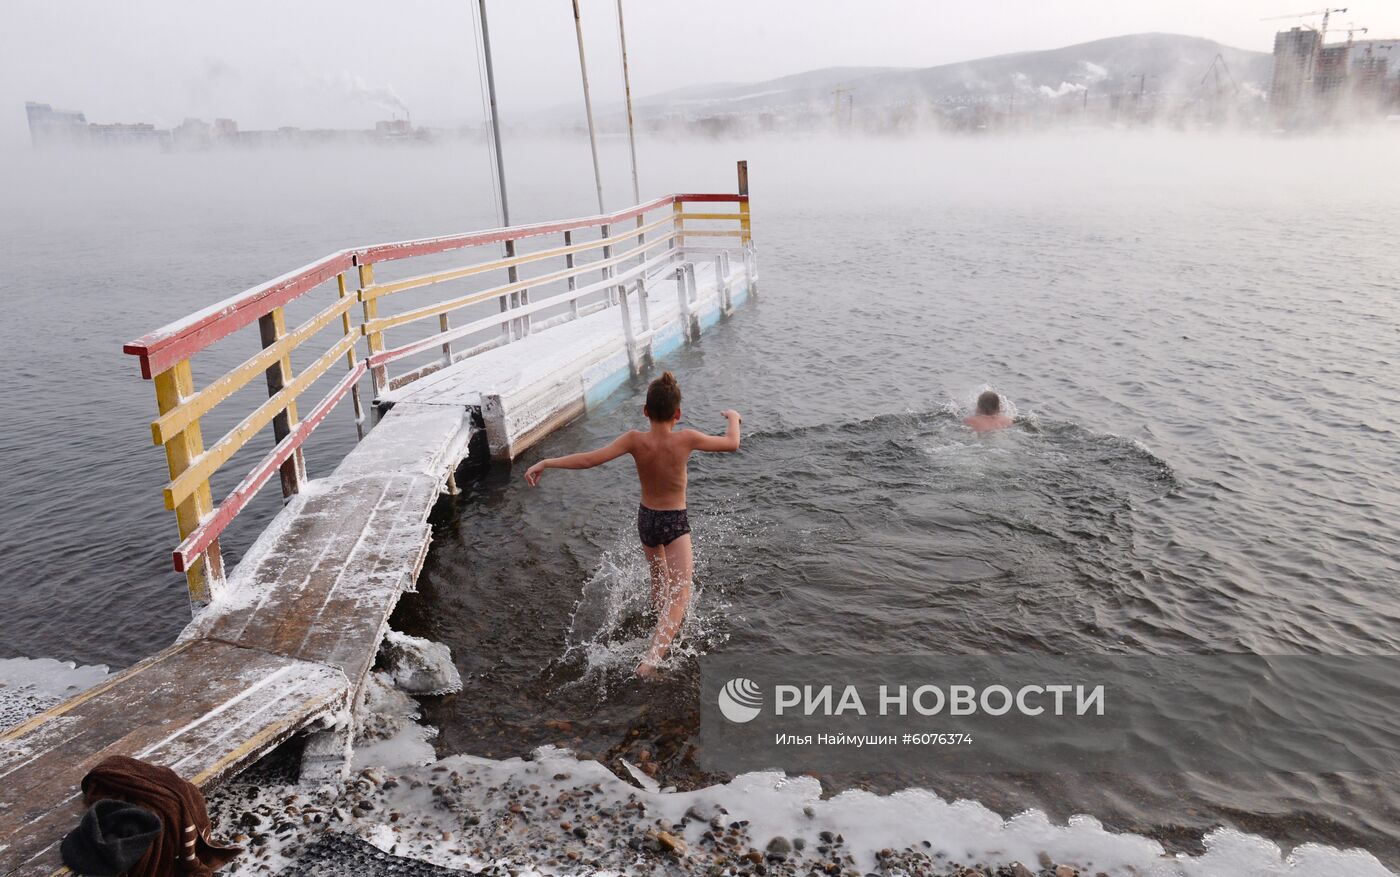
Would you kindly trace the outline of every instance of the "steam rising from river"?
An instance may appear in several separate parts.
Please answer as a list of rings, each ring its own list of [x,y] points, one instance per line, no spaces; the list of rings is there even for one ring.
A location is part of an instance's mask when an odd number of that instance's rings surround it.
[[[755,305],[678,356],[692,425],[716,430],[720,408],[744,409],[747,447],[735,460],[702,462],[694,480],[699,593],[677,657],[680,672],[691,655],[773,635],[753,619],[841,617],[845,626],[809,626],[802,648],[828,649],[853,632],[871,649],[927,633],[952,649],[998,647],[1358,652],[1399,649],[1388,524],[1400,515],[1386,462],[1396,434],[1394,332],[1397,131],[1312,137],[1148,132],[906,138],[788,137],[704,143],[645,139],[639,144],[643,193],[732,190],[735,158],[749,159],[763,288]],[[144,427],[155,401],[117,347],[160,323],[344,246],[495,225],[484,144],[462,141],[430,147],[199,154],[19,153],[0,163],[0,232],[11,248],[0,295],[13,309],[7,352],[15,364],[4,439],[7,483],[0,551],[6,559],[0,652],[124,666],[169,643],[189,615],[181,581],[168,569],[173,524],[158,497],[166,466]],[[659,695],[624,681],[650,626],[645,569],[632,532],[635,496],[631,472],[600,470],[530,498],[477,508],[499,531],[441,510],[415,622],[453,645],[465,678],[519,691],[522,704],[472,703],[469,720],[452,716],[453,702],[427,705],[448,752],[521,756],[520,740],[540,732],[540,705],[556,694],[549,720],[575,720],[578,750],[606,759],[614,742],[653,728],[640,708]],[[1245,819],[1248,832],[1380,848],[1394,835],[1394,782],[1288,778],[1256,788],[1209,781],[1127,792],[1064,782],[1027,807],[1061,803],[1102,817],[1113,806],[1190,848],[1218,821]],[[514,218],[524,223],[596,210],[586,137],[507,141]],[[1017,407],[1017,429],[981,442],[957,424],[985,383],[1004,391]],[[908,581],[935,586],[884,595],[896,612],[878,620],[853,586],[890,567],[890,546],[902,549]],[[337,411],[305,449],[315,476],[355,442],[348,413]],[[559,453],[601,442],[636,423],[605,408],[557,438]],[[239,519],[224,548],[234,558],[281,506],[274,487]],[[607,205],[631,201],[625,142],[603,141]],[[519,471],[490,473],[466,502],[490,501]],[[792,531],[797,551],[781,570],[760,548]],[[873,520],[891,527],[864,552],[848,523]],[[874,478],[903,504],[884,518],[880,497],[861,496]],[[848,520],[821,511],[855,496]],[[229,363],[197,363],[201,382]],[[56,416],[66,425],[65,442],[51,440]],[[205,440],[233,424],[210,419]]]

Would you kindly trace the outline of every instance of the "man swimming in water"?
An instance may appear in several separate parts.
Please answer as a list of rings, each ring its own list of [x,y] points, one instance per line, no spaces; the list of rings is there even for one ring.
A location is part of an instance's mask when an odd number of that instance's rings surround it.
[[[643,412],[650,422],[650,430],[630,430],[598,450],[539,461],[528,469],[524,477],[530,486],[537,486],[546,468],[581,469],[593,468],[625,454],[632,454],[640,483],[638,534],[650,566],[652,606],[659,618],[648,649],[637,668],[638,676],[652,677],[684,621],[691,597],[693,559],[686,500],[689,455],[694,451],[733,452],[740,448],[741,414],[731,409],[721,413],[729,421],[725,436],[710,435],[692,429],[674,430],[681,417],[681,389],[669,370],[650,383]]]
[[[993,431],[1011,426],[1013,421],[1010,417],[1001,412],[1001,400],[999,394],[991,390],[987,390],[980,394],[977,401],[977,413],[964,419],[964,424],[970,427],[980,434]]]

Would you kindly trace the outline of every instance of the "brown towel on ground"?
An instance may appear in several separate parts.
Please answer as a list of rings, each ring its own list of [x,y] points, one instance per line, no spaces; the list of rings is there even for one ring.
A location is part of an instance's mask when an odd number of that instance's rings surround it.
[[[128,873],[132,877],[174,877],[178,875],[208,877],[240,852],[241,848],[215,844],[210,837],[211,828],[203,796],[199,789],[168,768],[150,764],[125,756],[110,756],[97,765],[81,780],[85,803],[89,805],[101,799],[115,799],[144,807],[158,815],[164,825],[161,835],[141,859]]]

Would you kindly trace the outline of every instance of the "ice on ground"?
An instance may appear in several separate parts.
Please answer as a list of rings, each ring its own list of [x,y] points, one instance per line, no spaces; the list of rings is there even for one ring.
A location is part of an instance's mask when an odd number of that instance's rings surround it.
[[[1202,855],[1168,854],[1159,842],[1139,835],[1111,832],[1091,816],[1076,816],[1059,825],[1037,810],[1005,819],[975,801],[947,801],[926,790],[911,789],[884,796],[854,789],[826,798],[817,779],[768,771],[739,775],[729,782],[685,792],[659,788],[642,771],[630,769],[635,785],[594,760],[580,760],[567,750],[544,746],[528,757],[496,760],[461,754],[434,761],[430,740],[435,730],[417,725],[418,704],[377,672],[366,683],[353,775],[339,787],[299,787],[293,777],[268,776],[263,762],[212,795],[210,807],[217,833],[249,848],[226,872],[237,876],[300,873],[327,849],[357,838],[394,857],[487,874],[765,874],[769,877],[861,873],[887,877],[951,877],[968,874],[1136,877],[1302,877],[1325,873],[1355,877],[1397,877],[1368,852],[1307,844],[1285,853],[1273,842],[1228,828],[1207,834]]]
[[[1224,828],[1210,833],[1200,856],[1170,855],[1154,839],[1110,832],[1092,817],[1077,816],[1060,826],[1034,810],[1006,820],[974,801],[949,802],[920,789],[885,796],[854,790],[823,799],[818,780],[769,772],[745,774],[723,784],[687,792],[637,788],[594,761],[580,761],[566,751],[545,746],[528,758],[496,760],[460,755],[409,769],[365,769],[346,783],[336,800],[315,800],[294,789],[288,794],[260,788],[254,805],[266,811],[253,826],[267,835],[247,866],[237,866],[232,873],[257,873],[295,859],[291,848],[317,840],[293,829],[293,822],[355,836],[388,853],[445,867],[494,874],[691,874],[767,873],[771,877],[794,877],[814,872],[949,877],[974,866],[978,874],[1074,874],[1116,877],[1294,877],[1327,873],[1357,877],[1396,877],[1370,854],[1307,844],[1286,855],[1270,841]],[[235,827],[245,818],[221,809]]]
[[[44,658],[13,658],[0,660],[0,731],[13,727],[65,700],[101,682],[109,676],[109,668],[104,665],[84,665]]]
[[[422,766],[434,761],[436,754],[431,741],[437,734],[437,729],[416,722],[421,713],[417,702],[394,686],[393,680],[387,674],[376,672],[367,677],[363,690],[360,720],[355,740],[352,768],[356,770],[372,767],[398,768]]]
[[[390,630],[386,635],[379,650],[379,662],[398,689],[411,694],[425,696],[450,694],[462,691],[462,682],[459,672],[453,663],[449,647],[444,644]]]

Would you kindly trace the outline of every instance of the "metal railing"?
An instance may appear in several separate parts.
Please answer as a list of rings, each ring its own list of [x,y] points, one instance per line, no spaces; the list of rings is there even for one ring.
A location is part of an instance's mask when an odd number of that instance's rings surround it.
[[[535,320],[555,310],[549,322],[569,320],[618,304],[629,348],[637,334],[628,304],[629,289],[637,294],[642,333],[650,329],[646,301],[647,279],[691,249],[727,256],[728,249],[687,245],[688,238],[734,238],[747,259],[751,241],[746,166],[741,162],[738,194],[673,194],[612,214],[342,250],[166,326],[124,346],[124,352],[139,357],[142,376],[155,384],[159,416],[150,424],[154,443],[165,448],[170,480],[163,490],[166,507],[175,512],[181,541],[173,553],[175,570],[185,573],[193,602],[209,603],[225,577],[219,537],[276,472],[285,498],[300,491],[307,478],[302,448],[310,434],[348,394],[352,399],[357,427],[363,435],[364,411],[358,383],[368,373],[376,398],[445,366],[536,332]],[[192,365],[195,355],[257,323],[262,349],[197,388]],[[265,377],[268,396],[208,446],[201,426],[211,413],[261,376]],[[502,244],[509,254],[392,279],[376,280],[376,267]],[[274,444],[217,504],[210,479],[270,425]],[[686,211],[685,204],[736,203],[737,212]],[[321,307],[289,330],[287,307]],[[389,366],[428,354],[433,359],[391,377]],[[344,373],[319,395],[308,392],[323,378],[330,380],[337,362],[344,362]],[[508,281],[476,289],[447,288],[485,280],[503,270]],[[529,252],[516,252],[521,242],[545,243],[558,235],[562,242]],[[298,371],[293,370],[292,352],[316,357]],[[387,334],[415,332],[420,336],[391,346]],[[417,297],[420,302],[391,313],[392,303]],[[635,226],[614,235],[610,227],[635,218]],[[445,297],[421,303],[422,297],[446,291]],[[521,269],[540,269],[540,273],[522,278]],[[314,395],[308,410],[297,403]]]

